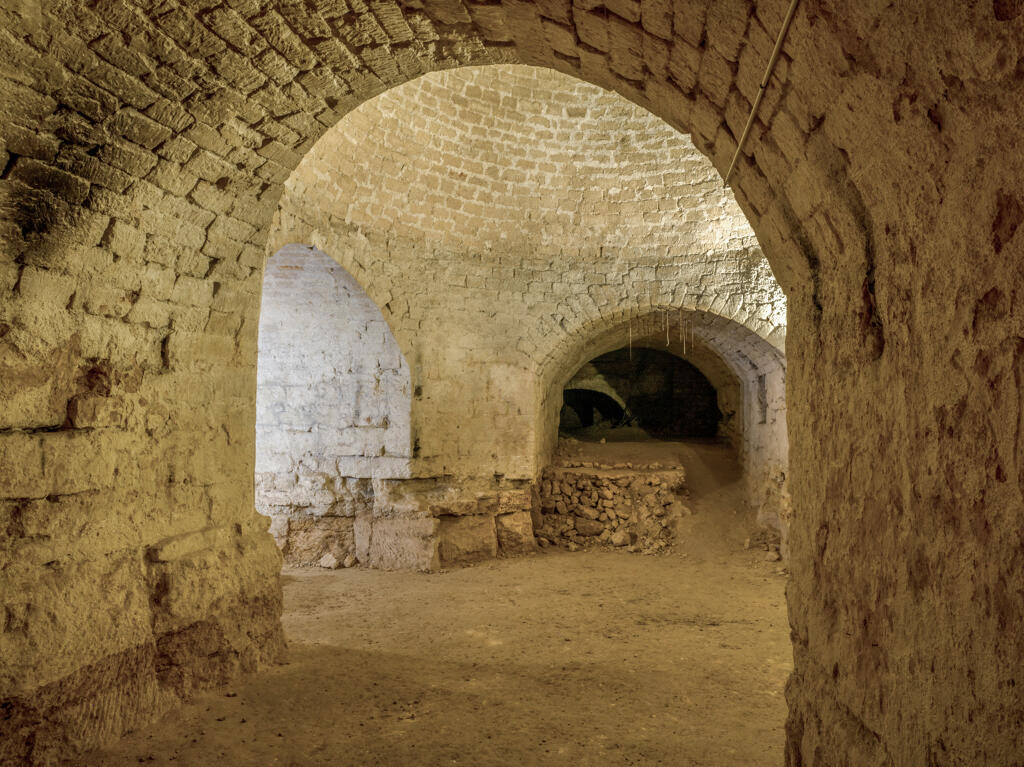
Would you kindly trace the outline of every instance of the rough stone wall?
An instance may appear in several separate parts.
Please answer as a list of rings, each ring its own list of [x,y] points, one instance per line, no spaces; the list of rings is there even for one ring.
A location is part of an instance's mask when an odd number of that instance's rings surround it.
[[[562,460],[544,470],[540,484],[540,523],[535,530],[541,546],[560,545],[572,550],[597,545],[610,546],[645,553],[666,552],[673,539],[675,521],[691,512],[681,500],[685,493],[685,472],[682,467],[657,464],[608,463]]]
[[[423,0],[421,7],[264,4],[35,3],[3,0],[0,32],[5,54],[0,70],[0,292],[0,448],[4,621],[0,693],[9,716],[0,739],[6,762],[26,763],[121,732],[178,696],[187,685],[217,682],[208,660],[271,657],[278,646],[276,554],[251,507],[256,321],[266,231],[286,177],[326,128],[368,97],[430,69],[513,60],[553,67],[625,95],[681,130],[725,172],[788,3],[782,0],[477,3]],[[787,377],[794,519],[789,597],[795,652],[787,740],[788,764],[1013,764],[1024,748],[1018,678],[1024,638],[1013,630],[1024,612],[1020,349],[1024,310],[1012,286],[1021,284],[1024,157],[1020,64],[1024,14],[1016,2],[822,2],[802,3],[732,187],[788,296]]]
[[[5,53],[0,73],[0,618],[0,764],[43,764],[147,722],[196,690],[224,683],[236,674],[282,658],[280,556],[252,504],[252,453],[255,333],[262,260],[261,217],[272,212],[251,197],[259,187],[252,164],[225,160],[229,148],[215,131],[194,116],[203,109],[188,56],[163,30],[143,46],[139,11],[112,2],[92,11],[82,4],[3,3],[0,7],[0,36]]]
[[[257,511],[272,518],[271,530],[290,564],[313,564],[329,553],[340,563],[354,552],[353,519],[372,510],[374,496],[371,481],[374,477],[397,478],[409,475],[411,386],[408,365],[379,310],[345,271],[326,255],[310,248],[292,246],[283,248],[267,262],[260,316],[257,388],[255,483]]]

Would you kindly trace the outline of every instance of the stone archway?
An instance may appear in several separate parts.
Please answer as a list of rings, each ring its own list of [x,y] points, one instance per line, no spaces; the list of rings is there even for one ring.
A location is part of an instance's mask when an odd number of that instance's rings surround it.
[[[5,513],[22,519],[72,517],[98,534],[77,536],[61,529],[13,536],[3,592],[33,596],[15,606],[3,691],[17,732],[40,720],[30,751],[88,744],[155,714],[167,701],[211,680],[187,638],[214,636],[225,675],[277,656],[281,648],[273,551],[252,509],[252,423],[235,406],[252,398],[262,246],[284,179],[326,128],[367,97],[429,69],[514,60],[560,69],[625,95],[687,132],[721,171],[729,162],[786,2],[469,3],[427,0],[413,8],[388,2],[343,14],[299,5],[193,6],[118,3],[4,6],[2,29],[12,68],[3,75],[4,240],[2,338],[3,452]],[[906,5],[827,2],[803,5],[734,183],[737,195],[789,299],[788,381],[795,515],[790,603],[797,667],[790,688],[789,754],[792,764],[824,763],[837,753],[869,763],[953,759],[1004,764],[1020,752],[1020,696],[998,670],[1018,667],[1024,640],[1005,633],[1022,615],[1018,533],[1024,510],[1020,489],[1019,337],[1024,309],[1005,286],[1019,284],[1023,166],[1019,66],[1020,14],[1005,3]],[[93,606],[89,625],[74,631],[83,604]],[[172,657],[176,673],[158,675],[164,659]],[[34,548],[34,534],[51,536],[45,550]],[[124,611],[106,611],[114,591]],[[94,721],[79,710],[109,712]]]
[[[379,566],[427,569],[533,549],[528,522],[532,485],[543,466],[534,448],[545,439],[535,427],[535,373],[553,346],[574,342],[583,327],[614,307],[632,305],[638,292],[654,300],[677,300],[716,309],[778,341],[784,334],[785,301],[739,208],[708,163],[683,135],[617,96],[559,73],[518,65],[502,65],[426,75],[362,104],[331,129],[305,157],[287,182],[270,237],[270,251],[288,241],[314,242],[356,276],[386,316],[413,374],[412,432],[414,448],[408,483],[389,482],[386,506],[378,510],[393,523],[395,536],[406,522],[413,558],[376,560]]]
[[[541,370],[540,383],[539,431],[546,440],[541,454],[545,464],[553,454],[562,390],[587,361],[613,350],[630,346],[661,349],[690,362],[710,381],[718,394],[720,411],[734,414],[732,422],[726,422],[723,435],[734,444],[745,472],[750,506],[758,511],[759,522],[779,529],[786,547],[792,512],[788,493],[789,449],[786,421],[786,362],[783,350],[740,323],[711,313],[668,306],[634,314],[626,310],[608,319],[591,322],[580,334],[585,340],[579,345],[564,345],[551,352]]]

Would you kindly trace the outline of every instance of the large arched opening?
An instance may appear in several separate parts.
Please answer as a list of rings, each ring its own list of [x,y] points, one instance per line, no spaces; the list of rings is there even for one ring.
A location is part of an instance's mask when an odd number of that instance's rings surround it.
[[[411,427],[413,450],[407,482],[391,482],[377,500],[377,514],[391,520],[397,550],[417,551],[416,559],[375,559],[375,566],[430,569],[533,550],[531,526],[539,521],[533,489],[547,462],[548,427],[536,418],[547,397],[537,383],[550,356],[575,345],[608,311],[633,313],[639,298],[711,308],[779,342],[785,333],[785,299],[735,201],[688,140],[642,110],[599,89],[555,72],[511,65],[467,68],[420,78],[362,104],[320,140],[287,181],[268,249],[290,241],[309,241],[333,255],[360,280],[386,316],[410,362],[413,392]]]
[[[782,551],[786,552],[792,511],[786,482],[789,472],[785,393],[785,359],[783,350],[743,325],[711,313],[666,306],[635,317],[617,317],[593,324],[585,333],[586,342],[565,347],[551,357],[541,378],[544,389],[540,414],[548,459],[558,461],[558,437],[566,390],[583,385],[618,397],[631,414],[620,422],[567,435],[572,441],[600,439],[620,446],[584,447],[562,443],[563,458],[575,463],[589,458],[615,465],[683,464],[676,442],[689,436],[678,429],[679,420],[694,418],[672,410],[693,401],[700,409],[702,435],[726,443],[739,461],[740,471],[733,481],[742,481],[744,501],[755,514],[759,523],[779,532]],[[643,358],[656,361],[670,359],[689,365],[699,376],[696,391],[665,388],[669,373],[664,362],[647,371],[635,364]],[[701,456],[690,456],[694,471],[715,476]],[[651,426],[644,429],[638,416],[646,403]],[[629,407],[633,391],[644,392]],[[710,486],[697,480],[706,492]],[[658,449],[651,441],[663,443]]]
[[[725,172],[787,3],[480,4],[427,0],[419,8],[387,3],[342,14],[297,3],[232,7],[124,4],[5,5],[3,34],[12,66],[3,75],[4,245],[2,278],[3,456],[17,470],[5,473],[4,514],[13,519],[4,593],[9,595],[5,685],[19,756],[93,743],[145,720],[191,691],[280,656],[279,583],[273,547],[253,509],[253,420],[237,407],[254,398],[256,330],[264,239],[285,178],[329,125],[366,98],[429,69],[512,60],[557,68],[625,95],[684,131]],[[1020,701],[1010,680],[990,670],[1017,667],[1022,644],[1004,632],[1020,615],[1019,529],[1024,507],[1017,483],[1020,308],[1004,286],[1018,284],[1021,209],[1019,10],[1010,2],[929,6],[802,4],[732,184],[789,298],[789,394],[795,516],[790,610],[797,668],[789,692],[788,748],[794,764],[854,753],[865,762],[953,759],[1010,763],[1020,748]]]

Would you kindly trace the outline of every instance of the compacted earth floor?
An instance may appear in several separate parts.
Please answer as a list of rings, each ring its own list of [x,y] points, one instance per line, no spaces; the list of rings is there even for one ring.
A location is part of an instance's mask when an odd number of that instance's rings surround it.
[[[676,545],[668,554],[649,556],[621,551],[541,551],[537,555],[434,574],[349,570],[291,570],[284,572],[285,626],[290,648],[288,664],[241,678],[229,688],[206,693],[150,727],[78,762],[83,765],[299,766],[530,765],[781,765],[785,708],[783,686],[791,665],[782,568],[757,546],[743,547],[755,529],[750,512],[743,508],[740,473],[725,447],[672,444],[686,467],[694,515],[680,520]]]

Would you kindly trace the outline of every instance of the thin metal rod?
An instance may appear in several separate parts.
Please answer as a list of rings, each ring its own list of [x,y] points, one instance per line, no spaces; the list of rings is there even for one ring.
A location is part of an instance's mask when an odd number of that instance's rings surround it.
[[[724,178],[723,185],[727,185],[750,133],[762,100],[768,86],[797,7],[800,0],[792,0],[778,37],[773,51],[768,62],[764,76],[761,82],[745,127],[728,170]]]

